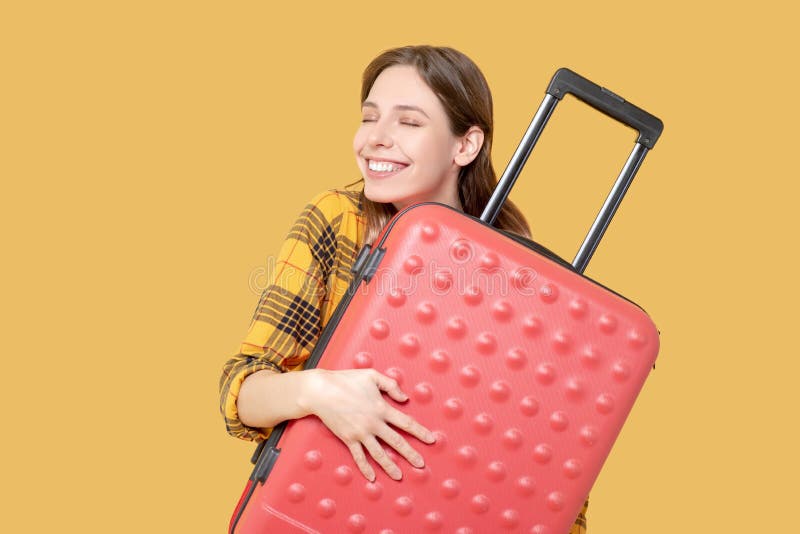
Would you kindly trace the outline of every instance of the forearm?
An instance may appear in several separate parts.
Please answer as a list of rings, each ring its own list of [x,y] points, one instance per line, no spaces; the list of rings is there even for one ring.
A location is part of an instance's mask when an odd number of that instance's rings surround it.
[[[248,426],[258,428],[270,428],[286,420],[299,418],[309,415],[310,411],[304,407],[302,400],[309,375],[309,371],[301,371],[282,373],[266,370],[261,370],[250,375],[243,381],[237,400],[237,408],[241,422]]]

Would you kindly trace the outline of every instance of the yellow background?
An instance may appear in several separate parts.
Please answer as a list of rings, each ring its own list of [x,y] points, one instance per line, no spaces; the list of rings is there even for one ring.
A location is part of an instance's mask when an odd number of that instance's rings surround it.
[[[385,48],[412,43],[451,45],[471,55],[487,76],[496,101],[496,167],[503,170],[556,68],[566,65],[664,119],[665,133],[641,170],[587,273],[637,302],[651,314],[663,334],[660,358],[591,496],[590,533],[769,532],[796,530],[798,326],[797,255],[797,17],[777,2],[604,2],[577,3],[433,2],[407,1],[366,3],[172,2],[4,2],[0,12],[0,144],[3,342],[2,532],[223,532],[249,472],[250,444],[227,437],[216,403],[221,364],[238,349],[257,299],[248,279],[269,264],[296,215],[314,194],[358,178],[350,146],[358,120],[360,73],[369,60]],[[538,240],[570,259],[636,137],[631,131],[568,99],[561,104],[512,196],[527,214]]]

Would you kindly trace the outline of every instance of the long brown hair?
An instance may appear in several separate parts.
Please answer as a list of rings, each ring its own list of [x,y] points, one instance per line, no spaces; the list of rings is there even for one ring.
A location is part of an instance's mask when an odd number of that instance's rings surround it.
[[[458,194],[464,212],[479,218],[497,182],[496,174],[491,161],[491,152],[493,133],[493,105],[491,93],[483,75],[475,63],[464,54],[452,48],[422,45],[401,47],[384,51],[367,66],[363,74],[361,94],[361,102],[365,101],[375,81],[382,71],[391,66],[404,65],[415,67],[422,78],[440,100],[449,119],[451,132],[456,136],[463,136],[471,126],[478,126],[484,133],[484,142],[478,154],[471,163],[461,168],[458,180]],[[391,203],[376,203],[366,198],[362,187],[360,198],[366,217],[365,244],[371,244],[397,210]],[[510,200],[506,200],[493,226],[529,238],[531,234],[529,226],[523,214]],[[363,183],[363,178],[347,186]]]

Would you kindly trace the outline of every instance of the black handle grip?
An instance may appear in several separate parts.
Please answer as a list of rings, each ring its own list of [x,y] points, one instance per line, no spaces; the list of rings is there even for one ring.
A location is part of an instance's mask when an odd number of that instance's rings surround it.
[[[637,130],[639,134],[637,142],[652,150],[663,130],[663,124],[661,120],[647,112],[628,102],[621,97],[566,68],[560,68],[553,77],[546,92],[559,100],[568,92],[596,109]]]

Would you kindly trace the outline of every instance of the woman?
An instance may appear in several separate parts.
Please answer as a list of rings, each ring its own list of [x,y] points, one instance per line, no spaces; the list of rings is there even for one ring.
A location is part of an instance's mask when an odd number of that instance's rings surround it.
[[[360,247],[372,243],[391,216],[404,207],[423,201],[438,201],[479,217],[497,182],[490,158],[493,129],[492,100],[488,86],[478,67],[462,53],[445,47],[416,46],[388,50],[373,60],[364,72],[361,96],[362,123],[355,136],[353,148],[363,179],[347,187],[363,184],[361,191],[331,190],[316,196],[298,218],[281,250],[272,283],[263,293],[240,352],[226,363],[220,383],[221,407],[230,434],[245,439],[265,439],[277,423],[314,414],[348,447],[359,470],[370,482],[376,478],[367,454],[392,478],[399,481],[403,473],[380,446],[379,438],[417,468],[425,465],[421,453],[394,429],[401,429],[424,443],[433,443],[434,437],[424,425],[389,404],[381,392],[402,403],[407,397],[394,380],[372,369],[339,370],[301,369],[351,280],[350,268]],[[529,226],[520,211],[508,200],[494,223],[499,228],[530,238]],[[571,532],[585,532],[585,506]]]

